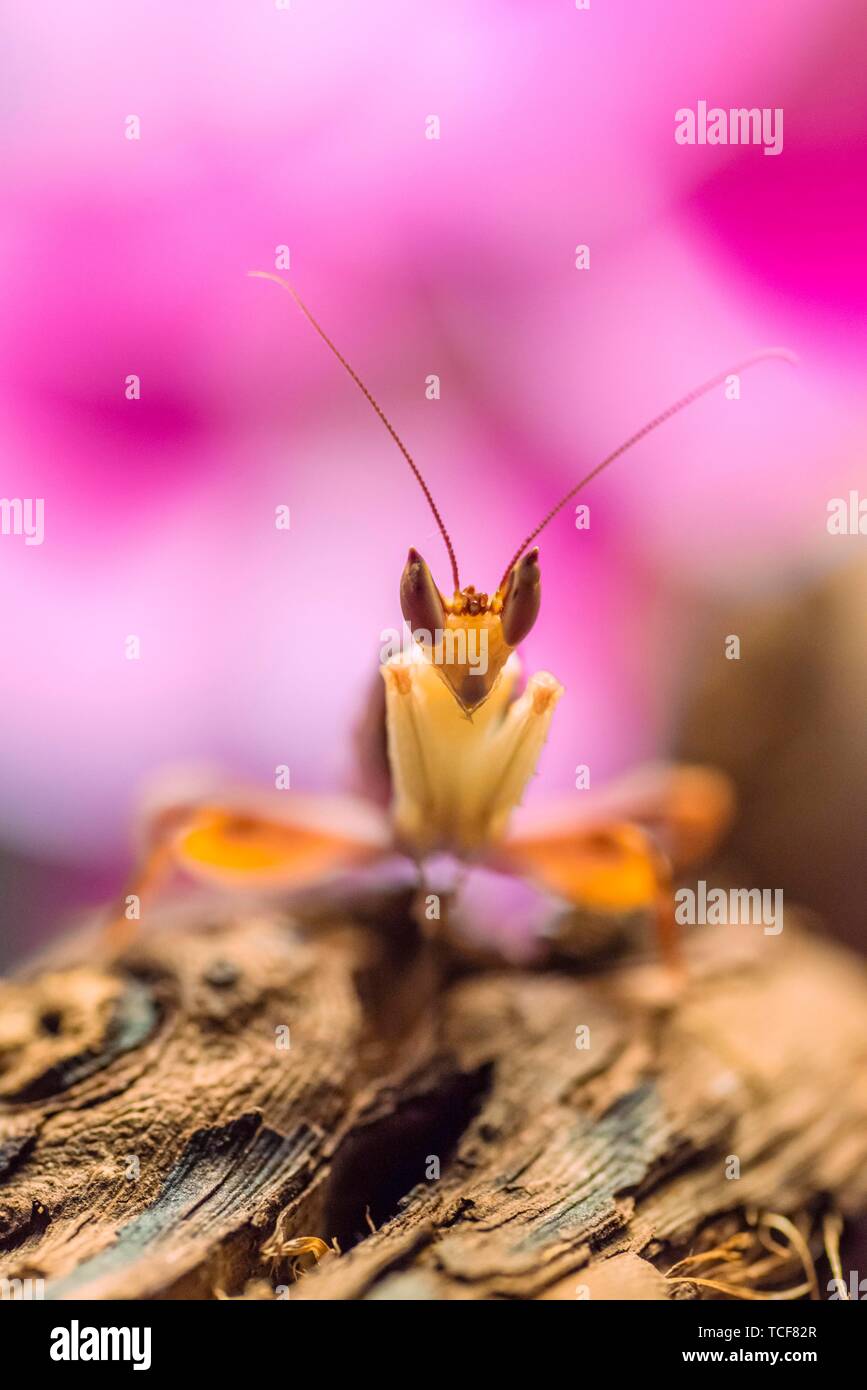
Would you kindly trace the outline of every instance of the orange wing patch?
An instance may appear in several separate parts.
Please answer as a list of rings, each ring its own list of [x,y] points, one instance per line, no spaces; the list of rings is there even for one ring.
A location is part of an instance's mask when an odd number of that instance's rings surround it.
[[[649,835],[633,824],[617,824],[579,832],[572,829],[510,840],[506,847],[510,867],[536,879],[540,884],[581,908],[594,913],[621,915],[655,907],[669,880],[669,866]]]
[[[291,811],[284,815],[271,803],[252,807],[189,803],[167,807],[151,820],[136,875],[108,924],[109,949],[120,952],[131,939],[141,911],[178,870],[205,881],[230,887],[268,890],[301,888],[329,873],[345,870],[373,861],[389,851],[390,835],[387,820],[374,806],[345,797],[293,796]],[[130,902],[137,900],[140,907],[131,915]]]
[[[193,821],[178,832],[174,842],[174,855],[178,866],[198,876],[224,883],[294,886],[311,881],[336,868],[350,867],[377,857],[382,851],[382,846],[374,840],[366,840],[301,823],[282,823],[219,808],[203,808],[197,812]]]

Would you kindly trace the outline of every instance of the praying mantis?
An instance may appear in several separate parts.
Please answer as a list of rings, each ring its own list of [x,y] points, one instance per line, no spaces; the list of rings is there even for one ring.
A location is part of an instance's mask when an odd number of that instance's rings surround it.
[[[492,591],[462,584],[453,544],[425,477],[377,401],[287,280],[270,272],[250,272],[286,291],[380,418],[420,486],[446,548],[451,571],[450,589],[440,589],[422,555],[411,546],[399,585],[400,607],[414,641],[382,663],[391,801],[389,811],[347,797],[325,798],[293,794],[286,810],[255,796],[243,804],[207,799],[182,800],[156,814],[146,830],[138,874],[107,929],[110,947],[120,951],[129,940],[142,903],[175,871],[216,884],[292,891],[398,852],[422,869],[431,856],[444,853],[527,878],[575,909],[613,919],[643,912],[655,920],[662,957],[673,969],[679,960],[672,908],[672,879],[684,866],[710,851],[732,818],[733,798],[727,779],[709,768],[670,765],[641,769],[590,807],[511,833],[510,821],[536,768],[563,687],[548,671],[533,674],[521,691],[518,649],[535,623],[541,605],[541,565],[537,537],[569,502],[606,468],[663,423],[734,375],[769,359],[795,360],[785,348],[765,349],[701,383],[634,433],[568,490],[518,546]]]

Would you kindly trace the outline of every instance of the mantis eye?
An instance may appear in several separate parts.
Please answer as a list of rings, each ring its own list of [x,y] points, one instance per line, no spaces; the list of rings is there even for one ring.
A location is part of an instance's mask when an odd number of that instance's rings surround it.
[[[400,585],[400,601],[403,615],[413,632],[423,631],[432,635],[445,627],[445,610],[442,598],[434,582],[427,564],[414,548],[410,548]]]
[[[540,572],[538,563],[539,549],[535,547],[516,563],[510,571],[501,613],[503,636],[509,646],[514,647],[523,641],[534,625],[540,607],[541,593]]]

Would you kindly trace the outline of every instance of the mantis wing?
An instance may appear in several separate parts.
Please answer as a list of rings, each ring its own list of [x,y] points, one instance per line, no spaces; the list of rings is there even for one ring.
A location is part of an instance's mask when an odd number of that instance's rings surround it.
[[[734,797],[730,782],[724,775],[703,767],[654,764],[637,770],[579,810],[574,805],[546,810],[544,817],[525,816],[522,829],[504,843],[503,858],[513,873],[515,869],[571,903],[580,913],[617,924],[637,913],[653,916],[662,953],[673,967],[679,963],[672,897],[673,874],[712,851],[733,817]]]
[[[341,797],[293,796],[290,808],[244,808],[210,804],[199,806],[168,834],[175,863],[193,876],[220,883],[292,889],[316,880],[331,871],[351,867],[379,857],[389,849],[389,833],[385,818],[371,805]]]
[[[228,886],[267,890],[302,888],[331,872],[343,871],[378,859],[389,851],[391,839],[386,816],[373,805],[347,797],[322,797],[292,793],[290,802],[246,798],[219,802],[207,800],[169,805],[148,819],[136,877],[124,896],[124,904],[108,928],[112,947],[118,949],[128,940],[139,917],[142,898],[151,896],[178,870],[201,881]]]
[[[705,767],[659,763],[639,768],[577,808],[574,801],[545,809],[543,814],[524,814],[519,831],[507,839],[504,849],[510,863],[521,866],[565,897],[612,911],[627,910],[647,902],[661,881],[711,852],[729,826],[734,812],[734,794],[727,776]]]

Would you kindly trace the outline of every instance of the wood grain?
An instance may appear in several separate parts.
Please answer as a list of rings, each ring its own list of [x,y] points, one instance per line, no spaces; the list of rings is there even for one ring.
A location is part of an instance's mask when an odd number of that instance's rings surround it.
[[[102,961],[93,937],[70,938],[49,960],[0,987],[0,1277],[46,1279],[47,1297],[124,1298],[244,1296],[298,1299],[665,1297],[699,1292],[663,1277],[680,1254],[742,1227],[752,1208],[808,1217],[831,1203],[850,1216],[867,1208],[867,982],[853,957],[787,922],[778,938],[751,927],[693,928],[687,984],[677,988],[657,967],[621,960],[599,971],[467,969],[441,945],[416,935],[401,899],[364,922],[342,914],[311,929],[274,907],[199,900],[166,912],[119,961]],[[340,1246],[316,1261],[291,1245],[306,1236]],[[725,1176],[731,1155],[740,1161],[740,1178]]]

